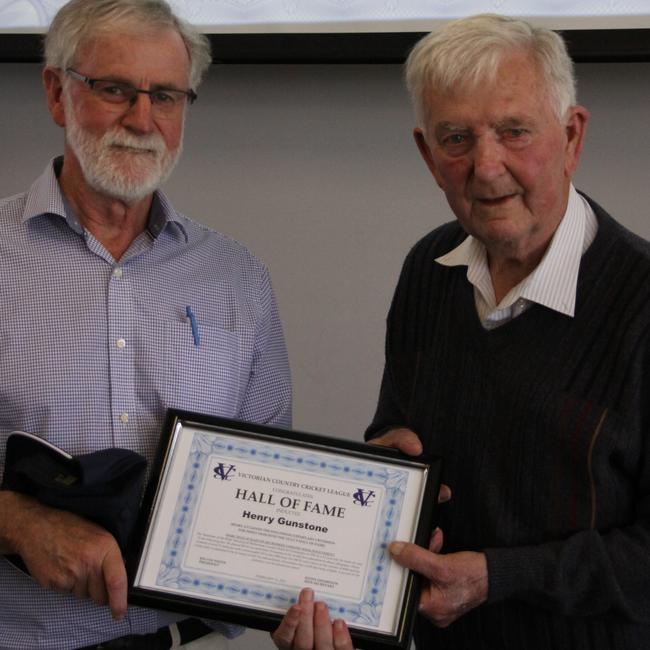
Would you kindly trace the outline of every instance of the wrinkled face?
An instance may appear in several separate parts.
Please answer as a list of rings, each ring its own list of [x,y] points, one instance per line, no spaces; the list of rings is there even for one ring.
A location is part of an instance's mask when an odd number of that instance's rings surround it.
[[[145,94],[139,94],[134,104],[111,104],[80,81],[68,77],[64,93],[66,140],[70,152],[77,158],[86,183],[99,193],[128,202],[137,200],[149,194],[161,184],[171,172],[181,152],[184,117],[184,105],[173,111],[159,111]],[[172,29],[136,36],[121,34],[101,34],[80,49],[75,69],[84,76],[128,83],[136,87],[149,90],[160,88],[186,90],[188,86],[189,61],[182,39]]]
[[[430,91],[427,96],[430,113],[425,136],[417,128],[415,133],[419,148],[438,184],[444,192],[451,208],[465,230],[483,242],[488,249],[505,246],[521,251],[536,250],[547,245],[566,209],[570,181],[578,159],[588,113],[580,107],[572,107],[562,121],[558,120],[546,95],[541,75],[527,53],[519,52],[503,58],[494,82],[470,88],[461,87],[451,94],[440,94]]]

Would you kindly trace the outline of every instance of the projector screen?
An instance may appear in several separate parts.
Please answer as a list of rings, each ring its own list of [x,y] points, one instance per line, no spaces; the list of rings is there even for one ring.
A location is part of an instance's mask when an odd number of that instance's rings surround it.
[[[646,0],[508,0],[236,0],[170,0],[171,4],[179,14],[208,33],[329,32],[417,32],[428,31],[440,21],[481,12],[495,12],[519,16],[555,29],[605,29],[650,27],[650,3]],[[38,33],[43,31],[64,0],[0,0],[0,29],[4,31]]]
[[[168,0],[180,15],[212,37],[219,60],[321,60],[389,60],[402,58],[416,38],[412,35],[429,31],[445,21],[475,13],[496,12],[525,18],[533,23],[558,30],[574,32],[579,36],[578,50],[582,48],[583,33],[592,32],[587,38],[587,48],[598,52],[609,47],[613,55],[632,55],[632,59],[645,60],[650,50],[650,0]],[[11,60],[11,48],[20,50],[14,60],[38,59],[36,35],[42,34],[64,0],[0,0],[0,42],[0,59]],[[399,41],[376,38],[389,34],[403,36]],[[315,35],[340,38],[314,40]]]

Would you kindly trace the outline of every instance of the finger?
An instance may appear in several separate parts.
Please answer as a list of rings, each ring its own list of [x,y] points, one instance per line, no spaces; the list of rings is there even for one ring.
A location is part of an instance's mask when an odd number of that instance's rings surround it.
[[[422,454],[423,450],[422,444],[417,435],[409,429],[405,428],[399,428],[391,430],[379,437],[369,441],[372,444],[391,447],[398,449],[408,455],[416,456]]]
[[[443,606],[445,600],[440,589],[436,586],[427,581],[421,590],[418,608],[419,613],[430,620],[435,625],[439,627],[442,621],[441,610],[441,602]]]
[[[444,503],[448,501],[452,498],[452,492],[449,486],[445,484],[441,484],[439,489],[438,500],[438,504]]]
[[[86,576],[82,576],[80,579],[76,580],[71,590],[71,592],[76,598],[80,599],[84,599],[88,597],[88,591],[86,579]]]
[[[433,533],[430,540],[429,546],[429,550],[433,553],[438,553],[442,550],[444,539],[443,531],[439,528],[436,528]]]
[[[336,619],[333,624],[332,628],[333,638],[333,643],[335,650],[353,650],[353,643],[345,621],[341,619]]]
[[[320,650],[327,650],[333,648],[333,635],[332,626],[327,605],[323,602],[316,602],[314,610],[314,647]]]
[[[429,579],[432,579],[437,565],[439,561],[437,555],[417,545],[398,541],[390,543],[389,550],[392,558],[400,565],[413,570],[423,575]]]
[[[108,595],[103,575],[91,572],[88,577],[87,587],[88,595],[97,605],[104,606],[108,604]]]
[[[293,647],[298,648],[313,648],[314,644],[314,593],[312,589],[308,588],[303,588],[300,593],[298,602],[301,610],[298,624],[293,642]]]
[[[277,629],[271,635],[272,639],[276,646],[282,650],[288,650],[292,646],[295,634],[300,620],[301,610],[300,605],[295,604],[289,608]]]
[[[123,560],[117,544],[115,542],[113,546],[106,554],[102,566],[102,574],[106,589],[108,602],[112,615],[115,620],[121,620],[125,615],[127,608],[127,575]]]

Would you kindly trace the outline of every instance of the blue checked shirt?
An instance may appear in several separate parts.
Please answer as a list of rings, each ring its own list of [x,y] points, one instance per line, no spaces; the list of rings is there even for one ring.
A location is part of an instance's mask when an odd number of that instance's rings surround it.
[[[291,392],[287,353],[267,269],[242,245],[177,213],[161,191],[155,194],[147,231],[138,236],[119,262],[89,233],[83,229],[65,204],[55,175],[63,159],[56,159],[26,193],[0,201],[0,298],[3,312],[0,327],[0,473],[3,466],[6,436],[15,429],[37,433],[74,455],[110,447],[130,448],[152,460],[168,406],[285,427],[291,422]],[[42,588],[0,557],[0,648],[75,648],[130,634],[149,633],[182,617],[131,606],[123,622],[114,622],[107,607]],[[196,321],[196,340],[186,310],[189,305]]]

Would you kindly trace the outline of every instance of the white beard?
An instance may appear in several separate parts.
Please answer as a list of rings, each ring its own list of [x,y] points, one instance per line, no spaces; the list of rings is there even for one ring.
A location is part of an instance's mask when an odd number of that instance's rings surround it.
[[[79,123],[72,107],[68,104],[66,127],[66,140],[78,160],[87,183],[96,191],[108,197],[130,203],[136,202],[153,192],[169,177],[177,162],[182,150],[182,144],[175,151],[169,151],[161,135],[156,133],[138,136],[118,125],[101,136],[96,136],[83,128]]]

